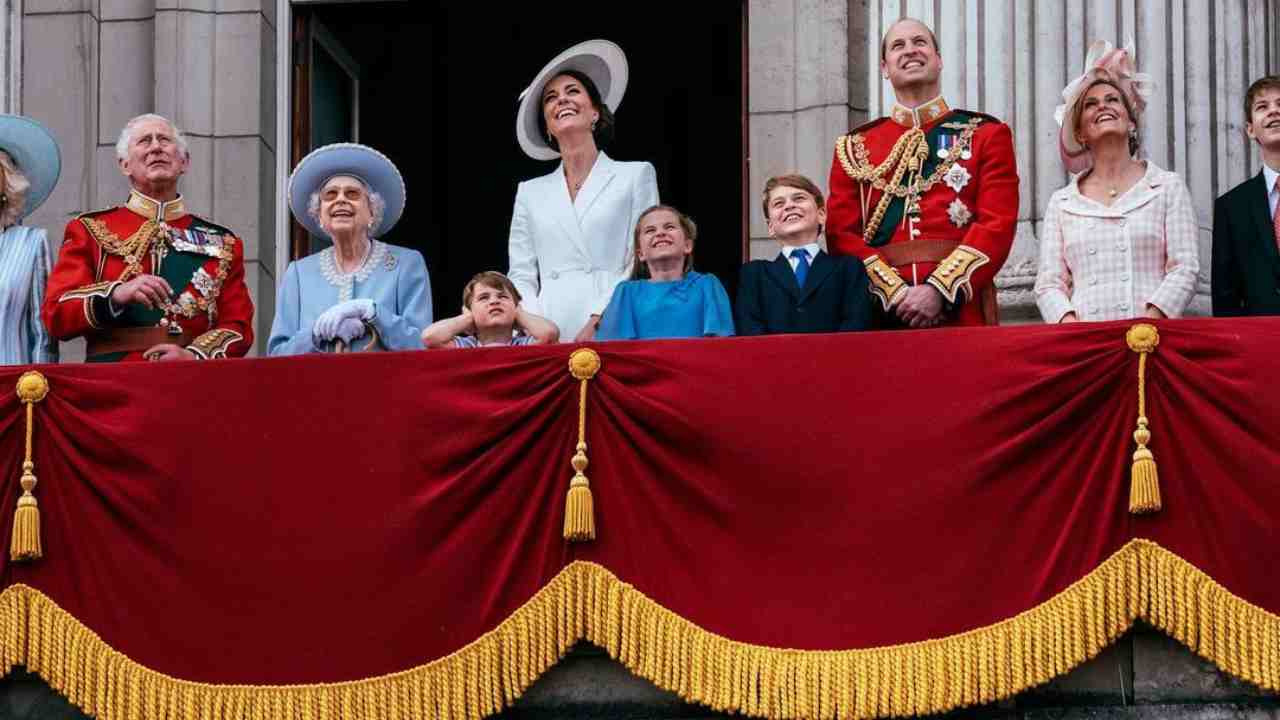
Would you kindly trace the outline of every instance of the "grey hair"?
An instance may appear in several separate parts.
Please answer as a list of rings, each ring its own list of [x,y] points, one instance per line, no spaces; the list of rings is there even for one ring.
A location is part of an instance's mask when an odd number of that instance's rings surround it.
[[[178,127],[169,119],[157,114],[147,113],[135,117],[129,120],[122,129],[118,138],[115,149],[117,158],[122,161],[127,159],[129,145],[132,139],[132,132],[136,125],[145,121],[161,121],[173,129],[176,143],[184,155],[189,157],[190,153],[186,138]]]
[[[27,194],[30,188],[30,183],[7,152],[0,150],[0,165],[4,172],[4,181],[2,190],[6,199],[0,211],[0,229],[7,228],[16,224],[21,218],[26,202]]]
[[[306,213],[324,230],[320,222],[320,198],[322,187],[335,177],[351,177],[357,180],[365,190],[368,198],[372,220],[372,225],[370,231],[370,237],[374,236],[374,232],[381,228],[386,209],[386,201],[380,193],[372,190],[364,180],[356,176],[339,174],[327,179],[320,188],[310,194]]]

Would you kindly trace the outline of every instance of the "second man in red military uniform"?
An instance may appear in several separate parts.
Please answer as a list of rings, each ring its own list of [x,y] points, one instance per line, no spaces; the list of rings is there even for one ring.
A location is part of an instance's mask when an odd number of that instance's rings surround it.
[[[897,101],[890,116],[873,121],[838,139],[831,170],[827,236],[832,254],[856,255],[863,260],[886,327],[995,324],[997,320],[993,278],[1008,256],[1013,241],[1019,205],[1018,183],[1011,132],[1007,125],[986,114],[950,108],[939,90],[942,61],[933,32],[917,20],[904,19],[892,25],[883,38],[881,72],[893,84]]]

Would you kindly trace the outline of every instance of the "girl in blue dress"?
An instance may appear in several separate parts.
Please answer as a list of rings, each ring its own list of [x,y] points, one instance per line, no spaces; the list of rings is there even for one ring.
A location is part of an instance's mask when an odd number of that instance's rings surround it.
[[[619,284],[602,316],[597,340],[632,339],[682,338],[734,335],[734,328],[728,296],[719,280],[713,275],[692,271],[692,254],[698,230],[691,218],[673,207],[657,205],[643,211],[634,230],[635,261],[632,279]]]

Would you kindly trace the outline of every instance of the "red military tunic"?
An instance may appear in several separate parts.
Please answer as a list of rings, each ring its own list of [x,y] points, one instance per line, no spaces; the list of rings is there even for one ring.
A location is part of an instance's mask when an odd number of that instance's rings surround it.
[[[80,216],[68,224],[57,262],[51,271],[41,317],[53,336],[61,341],[85,335],[90,347],[89,361],[140,360],[147,347],[133,347],[126,351],[93,353],[95,344],[102,346],[120,328],[163,327],[160,341],[183,345],[200,359],[243,356],[251,349],[253,305],[244,281],[243,243],[230,231],[187,213],[181,198],[164,204],[133,190],[126,205]],[[163,309],[149,309],[137,303],[115,308],[108,299],[116,286],[140,274],[154,274],[165,278],[176,293]]]
[[[1017,174],[1010,128],[985,114],[950,109],[941,97],[914,110],[895,105],[892,117],[871,122],[838,139],[831,171],[826,234],[831,253],[860,256],[867,268],[872,292],[889,315],[909,287],[925,282],[940,290],[949,311],[943,324],[985,325],[982,307],[975,299],[992,286],[993,278],[1007,258],[1014,238],[1019,201]]]

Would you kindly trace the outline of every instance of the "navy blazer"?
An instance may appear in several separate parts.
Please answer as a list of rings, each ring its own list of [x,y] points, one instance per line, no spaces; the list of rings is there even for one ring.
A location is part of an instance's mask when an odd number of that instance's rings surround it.
[[[1280,315],[1280,259],[1271,219],[1264,174],[1260,171],[1257,176],[1240,184],[1217,199],[1214,208],[1211,279],[1213,310],[1214,316]]]
[[[821,333],[864,330],[871,327],[871,299],[868,289],[869,281],[863,264],[858,258],[849,256],[834,257],[824,252],[819,252],[810,267],[804,288],[799,287],[789,261],[780,254],[774,261],[757,260],[749,262],[741,267],[735,314],[738,335],[755,335],[785,333]]]

